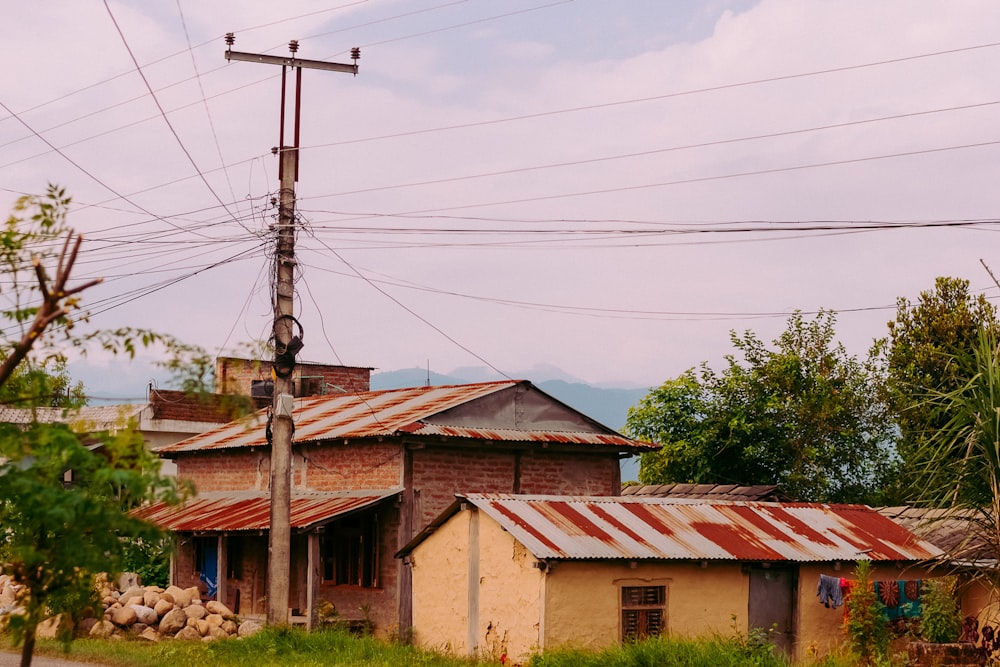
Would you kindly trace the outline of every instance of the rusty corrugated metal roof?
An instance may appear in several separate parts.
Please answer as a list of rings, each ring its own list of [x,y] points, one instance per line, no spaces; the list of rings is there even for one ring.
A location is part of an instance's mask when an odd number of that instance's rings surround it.
[[[655,445],[629,439],[609,429],[602,432],[566,431],[531,429],[530,424],[524,429],[501,429],[464,424],[459,426],[429,424],[423,421],[445,411],[520,384],[530,386],[526,381],[506,381],[435,387],[424,387],[345,394],[297,399],[293,415],[296,443],[324,440],[389,436],[403,433],[498,441],[527,441],[559,443],[608,445],[628,450],[655,449]],[[249,418],[228,424],[159,449],[159,454],[168,456],[179,453],[237,447],[266,446],[265,433],[266,411],[260,411]]]
[[[270,497],[268,492],[213,492],[200,494],[187,500],[183,505],[173,506],[161,502],[134,510],[133,515],[172,532],[233,532],[267,530],[269,526]],[[309,492],[293,494],[291,500],[291,528],[306,529],[326,522],[339,515],[365,508],[399,493],[401,489],[341,492]]]
[[[707,484],[674,483],[670,484],[650,485],[635,484],[624,486],[621,491],[622,496],[655,496],[679,498],[689,498],[709,500],[734,500],[783,502],[792,500],[780,492],[777,485],[760,485],[744,486],[732,484]]]
[[[831,505],[808,503],[779,503],[695,500],[637,496],[619,497],[516,496],[500,494],[469,494],[462,496],[499,523],[540,559],[657,559],[821,562],[842,560],[919,561],[940,557],[942,551],[869,507],[860,505]]]

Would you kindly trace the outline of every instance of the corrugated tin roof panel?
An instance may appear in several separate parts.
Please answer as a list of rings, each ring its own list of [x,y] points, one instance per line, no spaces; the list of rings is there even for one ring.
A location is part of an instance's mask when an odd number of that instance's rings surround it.
[[[921,561],[941,556],[940,550],[868,507],[856,505],[706,501],[696,501],[642,496],[614,497],[513,496],[498,494],[470,494],[463,496],[494,519],[540,559],[659,559],[821,562],[843,560]]]
[[[214,492],[197,495],[178,506],[157,503],[134,511],[133,515],[174,532],[231,532],[265,530],[269,529],[270,497],[267,492]],[[399,493],[400,489],[322,493],[318,492],[293,494],[291,501],[291,525],[293,529],[308,528],[345,513],[362,509]]]
[[[502,429],[479,429],[472,427],[450,427],[426,424],[422,420],[451,408],[517,385],[519,381],[507,381],[436,387],[421,387],[297,399],[293,415],[296,443],[324,440],[385,436],[401,433],[414,433],[490,440],[560,442],[579,444],[604,444],[619,447],[656,449],[656,446],[628,439],[609,430],[608,434]],[[159,449],[158,453],[168,455],[178,453],[238,447],[266,446],[265,432],[266,411],[260,411],[247,419],[231,423]]]

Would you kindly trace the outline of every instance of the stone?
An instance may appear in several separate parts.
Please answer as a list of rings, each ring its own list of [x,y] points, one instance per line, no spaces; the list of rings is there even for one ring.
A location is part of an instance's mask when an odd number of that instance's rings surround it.
[[[208,613],[204,606],[197,604],[192,604],[184,608],[184,611],[188,618],[197,619],[203,619]]]
[[[161,634],[166,635],[173,635],[186,626],[188,618],[183,609],[179,608],[174,608],[160,619],[159,628]]]
[[[170,586],[165,592],[164,594],[170,595],[175,605],[182,608],[187,606],[191,601],[191,596],[187,591],[176,586]]]
[[[140,583],[140,578],[137,573],[127,572],[119,575],[116,581],[117,589],[121,591],[125,591],[135,587],[139,587]]]
[[[148,625],[152,625],[156,624],[159,618],[155,610],[147,606],[134,604],[129,606],[136,614],[137,621]]]
[[[253,620],[246,620],[240,625],[237,633],[239,637],[248,637],[253,635],[262,630],[264,626],[261,622]]]
[[[229,637],[229,634],[220,627],[210,627],[208,633],[205,637],[210,637],[213,639],[225,639]]]
[[[222,603],[215,600],[211,600],[205,603],[205,607],[210,614],[218,614],[224,617],[230,617],[234,615],[232,610]]]
[[[179,640],[200,640],[202,637],[198,630],[192,627],[185,627],[176,633],[175,638]]]
[[[160,599],[165,600],[171,603],[171,604],[175,604],[175,599],[172,594],[168,591],[161,591],[160,594]]]
[[[230,620],[225,620],[220,627],[224,631],[229,635],[235,635],[238,630],[238,625],[234,621]]]
[[[185,590],[189,597],[192,602],[196,600],[201,601],[201,593],[196,585]]]
[[[145,591],[141,587],[133,586],[126,589],[123,589],[120,595],[119,600],[126,604],[132,599],[136,597],[142,598]]]
[[[144,596],[140,595],[135,595],[133,596],[122,596],[119,601],[121,602],[123,606],[133,606],[137,605],[140,606],[144,605]]]
[[[156,604],[160,599],[159,591],[152,590],[147,589],[143,596],[143,605],[154,609]]]
[[[221,627],[221,626],[225,620],[223,616],[219,614],[214,613],[208,614],[205,618],[206,622],[212,627]]]
[[[89,632],[89,636],[97,638],[107,638],[113,635],[115,628],[114,624],[107,620],[103,620],[95,623]]]
[[[148,627],[138,635],[139,639],[152,642],[159,642],[161,638],[159,634],[154,627]]]
[[[122,607],[113,611],[110,620],[116,625],[120,627],[130,627],[139,619],[133,606],[128,607]]]
[[[90,618],[86,618],[82,620],[77,624],[76,631],[76,636],[87,636],[93,627],[98,623],[98,619],[92,617]]]
[[[210,627],[208,622],[204,619],[195,619],[195,626],[201,636],[205,636],[208,635]]]
[[[64,619],[62,615],[47,618],[39,623],[36,629],[36,637],[40,639],[55,639],[58,637],[60,628],[69,618]]]
[[[174,603],[163,598],[160,598],[155,604],[153,608],[159,618],[165,615],[165,614],[175,608]]]

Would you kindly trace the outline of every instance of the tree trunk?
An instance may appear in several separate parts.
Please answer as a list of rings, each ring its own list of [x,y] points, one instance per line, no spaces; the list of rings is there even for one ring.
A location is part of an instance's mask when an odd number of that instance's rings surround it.
[[[35,644],[35,627],[30,627],[25,630],[24,642],[22,648],[20,667],[30,667],[32,660],[33,652]]]

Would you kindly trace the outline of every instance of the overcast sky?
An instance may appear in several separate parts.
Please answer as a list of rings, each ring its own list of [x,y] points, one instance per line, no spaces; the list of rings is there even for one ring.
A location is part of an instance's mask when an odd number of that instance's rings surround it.
[[[983,1],[859,0],[407,0],[331,1],[51,0],[18,4],[0,23],[4,73],[0,96],[0,204],[59,183],[75,200],[70,222],[88,238],[78,277],[105,276],[105,284],[84,294],[95,327],[142,326],[164,331],[216,353],[271,333],[270,226],[275,217],[281,67],[225,60],[224,33],[236,33],[235,50],[285,56],[289,39],[298,39],[300,58],[350,63],[350,47],[361,47],[359,75],[305,69],[302,90],[297,313],[306,331],[302,359],[390,369],[419,366],[439,372],[484,365],[515,376],[546,363],[586,381],[655,385],[705,360],[716,365],[731,348],[728,331],[752,329],[768,341],[781,331],[791,311],[837,310],[839,338],[857,355],[884,333],[898,296],[914,299],[940,275],[963,276],[992,299],[1000,294],[979,260],[1000,271],[996,218],[1000,209],[1000,2]],[[108,362],[97,354],[80,370],[94,394],[127,380],[141,397],[149,369],[94,373]]]

